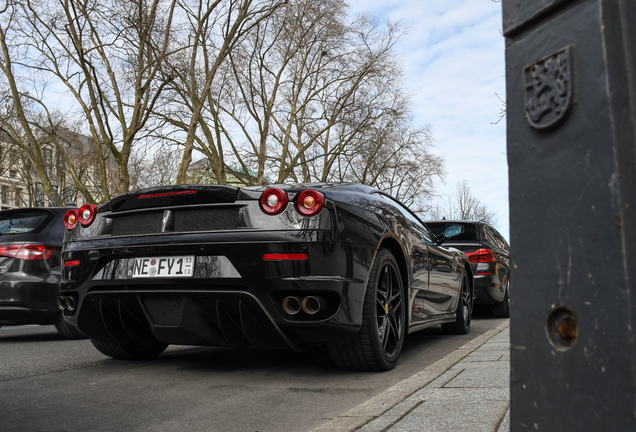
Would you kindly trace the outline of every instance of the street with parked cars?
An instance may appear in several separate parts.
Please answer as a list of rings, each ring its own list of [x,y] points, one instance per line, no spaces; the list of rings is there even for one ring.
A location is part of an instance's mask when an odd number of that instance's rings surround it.
[[[209,185],[160,187],[128,193],[99,206],[87,204],[79,208],[39,208],[0,212],[0,368],[2,431],[113,430],[222,430],[294,431],[330,427],[326,422],[402,383],[421,371],[454,356],[482,336],[500,332],[509,314],[509,245],[493,227],[477,221],[423,221],[405,205],[376,189],[354,184],[303,184],[288,186],[241,188]]]

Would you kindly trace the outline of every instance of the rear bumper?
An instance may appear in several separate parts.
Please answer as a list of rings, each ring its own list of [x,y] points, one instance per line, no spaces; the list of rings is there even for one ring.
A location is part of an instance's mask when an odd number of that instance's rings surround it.
[[[3,280],[0,280],[0,325],[40,324],[44,325],[53,324],[56,316],[59,312],[56,305],[56,298],[59,293],[58,278],[53,278],[55,282],[45,281],[35,277],[13,273],[3,274]]]
[[[61,285],[62,295],[76,295],[78,306],[72,316],[67,310],[65,319],[91,337],[105,342],[150,344],[155,343],[212,346],[290,347],[297,350],[307,346],[332,340],[343,335],[358,332],[362,321],[362,303],[374,250],[331,243],[327,231],[279,232],[269,233],[237,233],[233,241],[220,241],[216,234],[198,234],[195,242],[185,236],[170,236],[161,240],[155,236],[143,239],[144,245],[121,245],[115,238],[99,244],[81,242],[65,244],[64,254],[81,261],[80,266],[66,269]],[[183,256],[195,255],[195,272],[192,278],[130,278],[127,268],[135,257]],[[290,295],[301,299],[309,295],[320,297],[327,306],[313,316],[302,312],[295,315],[286,314],[282,307],[283,299]],[[264,261],[265,253],[306,253],[308,258],[300,261]],[[227,260],[235,270],[220,269],[217,264]],[[222,234],[224,240],[230,240],[227,234]]]
[[[476,294],[475,304],[490,304],[502,302],[504,299],[504,285],[498,275],[475,275],[474,278],[475,296]]]

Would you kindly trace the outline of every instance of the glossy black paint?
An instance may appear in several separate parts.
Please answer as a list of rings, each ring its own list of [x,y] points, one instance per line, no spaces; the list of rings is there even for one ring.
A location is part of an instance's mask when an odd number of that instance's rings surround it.
[[[79,306],[73,314],[65,310],[65,319],[94,339],[114,343],[156,343],[225,346],[287,346],[298,349],[358,332],[362,323],[362,305],[371,268],[379,248],[388,248],[396,258],[408,299],[407,322],[409,332],[454,320],[463,275],[468,274],[472,290],[472,274],[466,258],[461,252],[435,244],[431,231],[410,210],[389,196],[367,186],[342,184],[305,184],[292,186],[275,186],[287,191],[291,202],[281,214],[272,216],[262,212],[258,200],[267,187],[238,188],[194,185],[158,188],[123,195],[100,207],[94,223],[88,227],[78,226],[64,237],[63,260],[80,260],[80,266],[65,268],[60,286],[62,295],[77,296]],[[135,257],[187,256],[197,256],[193,278],[132,279],[130,271]],[[310,218],[299,214],[293,204],[298,194],[307,189],[321,190],[326,199],[325,209]],[[304,312],[289,316],[281,306],[286,296],[310,296],[322,298],[327,305],[313,316]],[[214,215],[228,213],[229,208],[236,216],[233,228],[187,231],[186,227],[221,224]],[[305,253],[308,259],[295,261],[265,261],[262,256],[272,253]],[[178,211],[210,222],[185,220],[180,229],[169,221]],[[133,232],[126,221],[139,221],[139,230],[156,230],[142,234],[112,235],[120,230]],[[144,199],[138,196],[193,190],[197,193]]]
[[[0,216],[23,214],[48,213],[47,219],[35,230],[31,232],[12,234],[0,234],[0,247],[4,246],[26,244],[38,244],[56,247],[55,251],[49,260],[26,260],[10,257],[0,256],[0,325],[18,325],[33,324],[48,325],[53,324],[60,313],[56,304],[56,298],[59,293],[60,269],[60,254],[65,230],[62,221],[63,214],[68,208],[25,208],[27,209],[8,210],[0,212]]]
[[[505,291],[510,283],[509,279],[511,260],[509,247],[506,241],[496,229],[486,223],[479,221],[443,220],[441,221],[426,221],[427,226],[437,235],[448,225],[460,225],[464,227],[464,233],[456,237],[443,241],[445,246],[458,249],[465,253],[470,253],[482,248],[486,248],[494,251],[496,255],[496,262],[488,263],[470,263],[474,276],[474,291],[476,295],[475,304],[492,304],[504,301]]]

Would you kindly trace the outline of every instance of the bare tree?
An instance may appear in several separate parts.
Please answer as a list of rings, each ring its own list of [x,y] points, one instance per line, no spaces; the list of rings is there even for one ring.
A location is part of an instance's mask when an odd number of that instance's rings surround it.
[[[429,152],[433,142],[430,128],[413,124],[410,99],[402,90],[402,72],[393,50],[405,30],[398,22],[381,25],[367,14],[351,18],[346,0],[60,0],[54,3],[29,0],[6,0],[4,12],[0,11],[1,67],[4,73],[0,90],[0,129],[14,145],[20,146],[47,194],[53,186],[42,155],[43,145],[55,147],[74,185],[90,202],[101,202],[133,188],[188,181],[188,170],[195,150],[205,155],[205,180],[225,184],[232,180],[253,184],[323,181],[357,181],[385,190],[422,212],[437,180],[444,176],[443,159]],[[68,130],[90,136],[90,153],[79,159],[68,138]],[[52,91],[71,96],[62,107],[52,102]],[[85,168],[79,160],[90,160],[98,169]],[[175,181],[174,162],[180,158]],[[113,186],[113,166],[118,174]],[[84,129],[68,126],[82,124]]]
[[[17,49],[11,43],[7,35],[7,30],[13,27],[19,27],[18,9],[12,2],[6,2],[0,13],[0,46],[2,53],[0,60],[0,67],[5,78],[2,84],[0,104],[0,130],[5,141],[9,146],[17,149],[24,154],[36,171],[46,193],[53,193],[53,186],[45,170],[42,149],[40,142],[36,135],[28,118],[28,110],[34,103],[27,93],[21,92],[18,87],[18,83],[13,73],[14,66],[12,60],[16,54]]]
[[[496,223],[496,212],[490,211],[482,201],[471,193],[467,180],[462,180],[456,184],[456,192],[454,196],[450,195],[446,197],[446,202],[439,203],[429,211],[430,218],[435,219],[440,219],[444,218],[448,219],[471,220],[482,221],[494,226]]]
[[[409,99],[401,90],[401,71],[392,49],[404,30],[399,24],[392,24],[382,27],[370,16],[349,17],[347,4],[342,0],[292,0],[257,22],[228,55],[228,61],[218,68],[215,82],[211,86],[200,116],[201,138],[195,137],[196,149],[207,155],[217,183],[227,182],[221,170],[244,173],[254,172],[256,176],[244,176],[245,183],[265,184],[268,176],[273,182],[356,181],[372,185],[388,191],[420,210],[432,193],[433,182],[444,175],[442,158],[433,156],[428,150],[433,141],[430,128],[412,125]]]
[[[182,147],[174,144],[166,143],[156,145],[149,145],[139,146],[131,156],[130,164],[131,180],[131,189],[138,189],[159,186],[169,185],[176,182],[181,159]]]
[[[100,185],[104,201],[111,197],[107,161],[111,154],[118,166],[117,192],[128,192],[130,185],[128,164],[131,152],[144,130],[150,126],[151,111],[166,83],[159,79],[159,72],[164,65],[171,29],[175,0],[104,0],[44,2],[25,0],[8,0],[2,12],[2,26],[0,32],[3,54],[1,67],[8,83],[21,129],[10,128],[9,122],[2,122],[15,144],[21,143],[37,173],[46,192],[50,193],[52,185],[45,171],[38,143],[41,134],[45,134],[63,156],[69,173],[78,188],[91,203],[97,201],[82,180],[57,133],[59,125],[59,117],[44,96],[51,95],[48,87],[65,88],[65,94],[71,95],[69,111],[83,118],[88,134],[99,147]],[[39,118],[27,117],[26,102],[34,104]],[[17,67],[20,71],[20,77],[14,75]],[[20,84],[26,78],[30,79],[28,83]]]
[[[218,102],[215,97],[215,88],[224,85],[217,83],[217,74],[230,53],[252,28],[275,11],[286,0],[202,0],[197,3],[193,2],[179,2],[180,11],[183,15],[184,22],[188,23],[186,32],[178,44],[186,47],[170,58],[170,74],[176,78],[171,85],[172,104],[178,104],[177,108],[162,115],[163,120],[186,132],[183,154],[177,179],[177,183],[185,183],[187,171],[192,159],[192,153],[195,148],[207,156],[218,182],[222,184],[226,182],[223,144],[220,138],[223,128],[218,119]],[[201,130],[202,136],[197,135],[197,129]],[[221,83],[225,77],[220,76]]]
[[[342,153],[338,161],[338,167],[333,173],[333,180],[358,182],[376,187],[399,199],[418,213],[425,213],[428,209],[428,204],[435,195],[435,182],[442,179],[445,175],[443,158],[432,154],[429,150],[433,143],[431,127],[417,128],[413,125],[408,111],[397,111],[377,122],[363,133],[351,150]]]
[[[225,104],[220,105],[222,112],[231,120],[226,130],[231,129],[232,121],[242,133],[247,146],[240,150],[236,142],[241,140],[225,134],[237,159],[245,171],[252,162],[256,165],[257,182],[262,185],[265,180],[265,171],[269,168],[276,179],[275,183],[282,183],[288,177],[295,177],[294,168],[306,160],[302,141],[293,141],[294,132],[303,134],[306,130],[298,121],[309,109],[309,102],[316,97],[318,90],[315,85],[319,73],[333,68],[322,54],[327,44],[335,48],[336,41],[342,39],[345,30],[342,23],[346,14],[346,6],[343,2],[330,0],[304,1],[294,0],[259,24],[231,56],[231,73],[239,92],[228,91],[222,94]],[[301,150],[295,162],[291,156],[294,145]]]
[[[247,144],[242,153],[236,150],[234,156],[242,163],[256,161],[259,183],[263,182],[266,169],[277,183],[291,181],[326,181],[333,177],[332,173],[341,155],[354,149],[363,133],[393,109],[392,93],[396,69],[392,49],[403,30],[397,25],[390,25],[382,30],[370,16],[361,16],[351,21],[347,12],[347,4],[341,0],[294,0],[260,25],[231,56],[232,71],[240,92],[236,98],[228,94],[221,108],[235,123],[243,134]]]

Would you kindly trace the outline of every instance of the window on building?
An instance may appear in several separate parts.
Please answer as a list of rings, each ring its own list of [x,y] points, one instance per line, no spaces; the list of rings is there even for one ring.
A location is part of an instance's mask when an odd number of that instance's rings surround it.
[[[48,175],[52,174],[51,173],[51,167],[52,153],[51,149],[45,149],[43,152],[43,157],[45,166],[45,170]]]
[[[21,191],[20,189],[16,189],[15,192],[15,206],[19,207],[20,206],[22,205],[21,198]]]
[[[57,159],[56,162],[56,176],[60,177],[64,171],[64,163],[62,159],[61,153],[58,153]]]
[[[6,204],[8,201],[8,191],[6,186],[2,186],[0,190],[0,200],[2,204]]]

